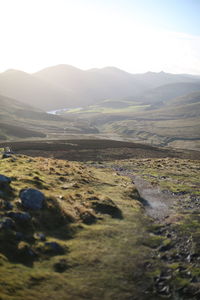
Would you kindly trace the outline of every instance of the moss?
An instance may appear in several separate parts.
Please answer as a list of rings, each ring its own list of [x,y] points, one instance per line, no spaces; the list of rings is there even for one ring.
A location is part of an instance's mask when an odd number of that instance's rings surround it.
[[[163,237],[161,236],[154,235],[150,235],[149,237],[144,240],[143,244],[146,246],[147,246],[151,248],[157,248],[161,246],[163,242]]]
[[[190,279],[188,279],[177,276],[178,277],[174,278],[173,282],[177,289],[179,289],[189,285],[190,283]]]

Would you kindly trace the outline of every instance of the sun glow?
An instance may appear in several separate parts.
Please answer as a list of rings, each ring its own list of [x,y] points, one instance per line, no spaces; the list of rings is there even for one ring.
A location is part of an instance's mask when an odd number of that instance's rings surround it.
[[[1,38],[0,59],[1,71],[8,68],[15,68],[31,72],[36,71],[44,67],[61,63],[67,63],[85,69],[96,67],[103,67],[109,65],[113,65],[133,73],[151,71],[183,72],[196,73],[200,73],[200,37],[195,37],[181,33],[170,32],[153,27],[141,20],[139,15],[126,15],[118,9],[114,10],[109,5],[106,9],[98,2],[85,1],[51,0],[0,0],[0,34]]]

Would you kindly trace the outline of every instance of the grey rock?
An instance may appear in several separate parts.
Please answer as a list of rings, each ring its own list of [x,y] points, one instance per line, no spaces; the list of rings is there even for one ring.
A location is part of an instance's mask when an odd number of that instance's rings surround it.
[[[44,194],[36,189],[29,188],[20,191],[20,197],[22,204],[24,208],[34,210],[38,210],[42,209],[44,204],[45,198]]]
[[[46,237],[45,234],[41,233],[36,233],[35,236],[35,238],[41,241],[46,241]]]

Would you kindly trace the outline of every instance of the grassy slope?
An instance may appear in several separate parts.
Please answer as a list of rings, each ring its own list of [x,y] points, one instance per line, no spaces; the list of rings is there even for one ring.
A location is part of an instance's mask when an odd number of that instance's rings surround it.
[[[164,145],[194,149],[199,149],[200,145],[200,138],[199,134],[200,128],[199,116],[200,106],[199,93],[194,93],[187,96],[181,97],[170,101],[164,105],[150,109],[143,107],[143,110],[135,112],[128,111],[125,107],[126,113],[118,109],[118,113],[114,113],[107,111],[107,116],[105,113],[100,115],[96,114],[93,118],[93,123],[97,125],[100,131],[105,133],[108,135],[117,134],[122,137],[133,139],[136,141],[142,141],[158,145]]]
[[[156,145],[180,147],[199,150],[200,144],[200,138],[199,134],[200,128],[199,118],[200,104],[200,95],[199,91],[173,99],[169,98],[165,103],[158,99],[158,104],[145,105],[142,97],[140,98],[140,102],[136,101],[131,102],[130,100],[113,100],[109,99],[101,102],[94,106],[90,106],[84,109],[77,109],[66,112],[66,116],[72,114],[78,118],[90,120],[91,123],[98,128],[100,133],[113,137],[117,136],[122,139],[127,139],[149,143]]]
[[[47,135],[51,137],[51,135],[63,135],[72,133],[76,134],[89,133],[95,133],[99,132],[95,128],[90,126],[89,122],[86,120],[77,120],[71,117],[63,117],[55,115],[48,114],[38,109],[32,107],[10,98],[5,97],[0,94],[0,140],[13,140],[30,138],[35,137],[41,138],[45,138]]]
[[[0,120],[1,118],[0,125],[0,139],[2,140],[6,140],[11,137],[13,138],[34,137],[45,137],[45,134],[44,134],[40,132],[35,128],[31,128],[24,119],[23,116],[24,115],[20,116],[20,112],[25,114],[26,113],[32,114],[37,116],[42,114],[42,112],[38,109],[29,106],[13,99],[0,95]]]
[[[4,300],[25,299],[32,300],[41,297],[45,299],[104,299],[128,299],[134,294],[139,296],[142,291],[140,284],[144,275],[141,264],[148,255],[149,251],[148,247],[144,246],[141,241],[148,235],[146,231],[146,220],[141,218],[142,209],[140,204],[137,200],[137,193],[129,179],[121,178],[110,172],[86,167],[82,164],[41,158],[30,158],[23,156],[1,161],[0,173],[14,178],[11,186],[12,190],[5,197],[12,202],[16,211],[24,211],[17,203],[19,190],[28,187],[39,188],[47,198],[45,207],[40,213],[29,212],[32,216],[31,224],[23,226],[17,224],[17,229],[8,232],[1,231],[1,249],[2,253],[0,261],[1,290],[0,298]],[[107,214],[97,213],[91,207],[93,200],[100,203],[109,197],[123,213],[123,219],[113,218]],[[56,241],[69,250],[63,255],[51,256],[46,253],[44,243],[32,238],[38,232],[44,232],[48,241]],[[14,236],[15,230],[21,231],[26,237],[25,241],[32,250],[37,252],[37,260],[20,256],[21,242],[16,242]],[[82,219],[82,215],[85,211],[97,217],[97,223],[92,225],[85,225]],[[64,259],[67,267],[64,273],[55,272],[54,265]],[[6,212],[1,208],[1,218]],[[137,284],[133,279],[137,276]],[[152,281],[148,279],[147,286]]]
[[[0,231],[1,245],[0,271],[1,287],[0,299],[7,300],[27,299],[31,300],[39,298],[48,299],[72,300],[77,299],[115,299],[119,300],[138,299],[153,300],[161,299],[164,294],[155,282],[166,272],[170,274],[164,279],[165,286],[169,286],[169,299],[198,299],[199,280],[199,264],[198,259],[200,230],[198,221],[199,215],[199,210],[196,205],[191,210],[192,199],[199,196],[199,161],[179,159],[132,159],[107,163],[103,166],[122,168],[130,172],[141,176],[150,181],[152,185],[160,185],[161,189],[180,194],[182,201],[174,206],[174,212],[165,224],[154,224],[144,214],[144,210],[139,200],[138,193],[130,178],[118,175],[115,171],[103,168],[96,168],[80,163],[44,158],[32,158],[25,156],[17,156],[12,158],[1,160],[0,173],[12,177],[11,190],[4,191],[4,197],[12,203],[15,211],[25,211],[18,203],[18,196],[20,189],[29,187],[36,188],[45,193],[46,201],[44,209],[38,213],[31,211],[32,221],[26,226],[16,223],[16,228],[10,231]],[[56,241],[66,249],[66,253],[57,255],[48,252],[44,243],[36,239],[36,233],[45,233],[48,241]],[[109,209],[97,209],[97,204],[110,203],[111,199],[114,207],[121,211],[123,217],[111,213]],[[23,242],[38,254],[36,258],[20,256],[24,246]],[[21,232],[27,237],[22,242],[15,240],[14,235],[15,231]],[[85,224],[84,213],[94,217],[95,223],[90,225]],[[55,264],[64,265],[64,270],[58,272],[55,268]],[[1,207],[1,219],[6,211]],[[191,260],[186,259],[191,254]]]

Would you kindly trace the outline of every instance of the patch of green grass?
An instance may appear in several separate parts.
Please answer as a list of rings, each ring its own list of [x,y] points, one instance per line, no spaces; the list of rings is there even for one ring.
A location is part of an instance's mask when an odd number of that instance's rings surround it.
[[[0,299],[19,300],[24,299],[31,300],[41,298],[45,300],[53,298],[71,300],[78,299],[129,299],[133,294],[139,297],[143,292],[133,278],[137,278],[142,282],[146,275],[141,265],[149,256],[151,249],[143,243],[144,237],[148,238],[147,226],[149,221],[142,216],[141,204],[132,196],[137,194],[129,178],[118,177],[109,170],[104,170],[86,167],[79,163],[40,158],[31,158],[24,156],[18,156],[1,161],[0,173],[13,178],[11,185],[13,193],[10,199],[14,206],[14,210],[25,211],[18,203],[19,191],[23,188],[38,188],[46,195],[46,205],[41,211],[29,211],[32,217],[31,225],[23,227],[19,224],[16,229],[11,229],[11,237],[7,232],[1,236],[0,278],[2,283],[1,288]],[[91,205],[94,201],[118,208],[122,213],[122,218],[114,218],[105,211],[94,211]],[[85,225],[80,216],[85,212],[93,214],[96,219],[96,223],[91,225]],[[46,242],[57,242],[63,249],[62,253],[55,253]],[[15,230],[26,235],[26,239],[21,241],[14,240]],[[65,268],[62,272],[55,270],[55,265],[61,265],[64,264]],[[38,237],[38,233],[44,233],[47,241],[41,241]],[[29,257],[29,250],[36,252],[36,257]],[[149,286],[151,279],[146,278],[145,286]],[[5,213],[2,209],[1,216]]]
[[[83,108],[71,109],[66,112],[69,113],[80,113],[78,114],[93,113],[109,114],[124,113],[128,113],[140,111],[145,109],[149,107],[151,105],[132,105],[126,106],[122,108],[118,108],[103,106],[103,102],[102,105],[102,106],[97,105],[89,106],[88,108],[82,109]]]

